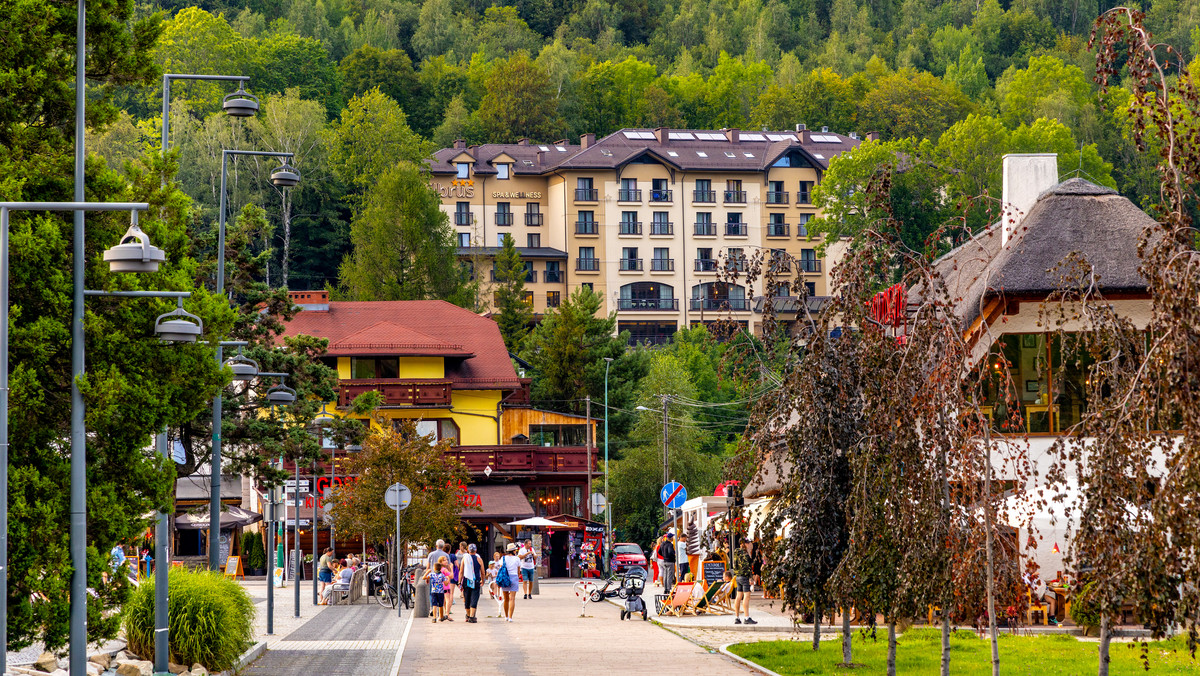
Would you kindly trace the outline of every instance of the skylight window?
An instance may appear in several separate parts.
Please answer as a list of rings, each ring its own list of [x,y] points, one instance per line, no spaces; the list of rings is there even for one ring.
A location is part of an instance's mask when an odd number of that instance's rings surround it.
[[[724,155],[728,158],[734,158],[736,157],[735,153],[729,151],[725,151]]]
[[[567,149],[565,147],[561,146],[556,146],[556,150],[560,152],[566,152]]]
[[[611,150],[605,149],[600,149],[600,153],[605,156],[608,157],[613,157],[613,152],[612,154]]]
[[[526,159],[527,160],[523,160],[524,165],[527,166],[533,166],[533,161]]]
[[[549,147],[545,145],[538,145],[539,149],[544,152],[549,152]]]
[[[750,152],[743,152],[743,155],[747,158],[754,158],[754,154]]]
[[[688,132],[669,132],[669,140],[694,140],[695,138],[692,133]]]
[[[696,151],[697,155],[702,158],[707,158],[708,156],[706,152],[702,151]]]
[[[757,141],[765,141],[766,139],[762,134],[756,133],[740,133],[740,140]]]
[[[821,154],[815,154],[815,152],[813,156],[818,159],[825,159],[825,157]]]
[[[667,153],[670,157],[678,157],[678,153],[677,152],[672,150],[668,150]]]

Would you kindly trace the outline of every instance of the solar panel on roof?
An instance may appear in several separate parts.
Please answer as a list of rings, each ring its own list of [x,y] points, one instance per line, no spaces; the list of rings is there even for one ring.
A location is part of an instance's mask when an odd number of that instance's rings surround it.
[[[758,141],[762,141],[766,140],[762,134],[754,133],[743,133],[739,135],[741,140]]]
[[[653,132],[645,131],[624,131],[625,138],[641,140],[653,140],[656,138]]]
[[[694,140],[695,137],[689,132],[669,132],[669,140]]]
[[[766,136],[768,140],[776,142],[781,141],[794,141],[795,137],[790,134],[767,134]]]
[[[724,134],[708,132],[696,132],[696,137],[701,140],[718,141],[723,141],[727,140]]]
[[[813,142],[822,143],[840,143],[841,139],[837,136],[829,135],[813,135],[809,137]]]

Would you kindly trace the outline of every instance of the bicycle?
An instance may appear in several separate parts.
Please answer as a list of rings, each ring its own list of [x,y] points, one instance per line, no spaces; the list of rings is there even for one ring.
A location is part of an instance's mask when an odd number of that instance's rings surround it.
[[[389,565],[385,562],[378,566],[371,572],[376,600],[382,607],[395,609],[398,596],[396,588],[391,585],[388,573]]]
[[[412,609],[414,605],[415,593],[414,579],[417,571],[420,567],[419,565],[411,565],[401,570],[400,581],[400,586],[398,592],[400,602],[403,604],[405,609]]]

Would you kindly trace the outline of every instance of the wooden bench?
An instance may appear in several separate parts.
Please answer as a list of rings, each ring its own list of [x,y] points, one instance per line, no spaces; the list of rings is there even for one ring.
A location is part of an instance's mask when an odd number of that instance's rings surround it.
[[[339,583],[332,584],[329,594],[329,605],[339,605],[343,603],[350,605],[355,604],[363,595],[363,588],[366,577],[366,567],[362,567],[354,572],[349,584]]]

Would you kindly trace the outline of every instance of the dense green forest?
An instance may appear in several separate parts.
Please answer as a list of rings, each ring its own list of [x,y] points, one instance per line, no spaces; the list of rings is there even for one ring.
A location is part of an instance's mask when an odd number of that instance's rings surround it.
[[[351,244],[351,223],[384,164],[418,162],[432,150],[462,137],[472,143],[530,138],[547,142],[590,132],[603,135],[626,126],[728,127],[789,129],[799,122],[844,133],[876,131],[909,157],[917,153],[942,170],[952,198],[998,191],[999,158],[1004,152],[1058,151],[1062,168],[1113,186],[1139,202],[1155,191],[1152,152],[1138,152],[1131,140],[1121,91],[1099,100],[1088,39],[1093,20],[1109,6],[1089,0],[1022,0],[1006,5],[993,0],[520,0],[509,6],[474,0],[252,0],[248,3],[138,4],[136,14],[143,19],[164,13],[152,59],[166,72],[246,74],[251,91],[263,98],[263,112],[247,124],[219,115],[223,88],[210,83],[177,83],[173,89],[173,146],[180,148],[180,185],[199,203],[202,221],[215,221],[221,147],[291,150],[305,179],[288,205],[266,180],[268,166],[242,158],[231,169],[231,214],[252,202],[265,206],[274,226],[261,234],[261,246],[271,249],[271,283],[312,289],[337,280],[338,266]],[[156,145],[161,93],[144,87],[112,92],[122,116],[92,138],[90,148],[116,167]],[[1200,50],[1200,0],[1157,0],[1146,9],[1148,25],[1189,64]],[[363,142],[384,133],[391,143]]]

